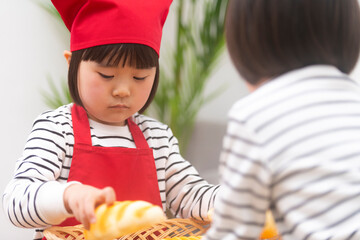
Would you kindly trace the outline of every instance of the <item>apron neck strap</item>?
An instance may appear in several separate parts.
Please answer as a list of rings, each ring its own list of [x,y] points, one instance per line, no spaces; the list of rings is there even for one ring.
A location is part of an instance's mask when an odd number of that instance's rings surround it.
[[[74,137],[75,144],[92,145],[91,139],[91,135],[89,122],[87,114],[83,107],[80,106],[74,103],[71,110],[73,127]]]
[[[131,118],[128,118],[127,121],[129,128],[130,131],[133,137],[136,147],[141,149],[145,149],[149,148],[148,144],[145,138],[143,133],[140,128],[139,128],[137,124],[135,124]]]
[[[92,146],[90,126],[87,114],[83,107],[82,107],[74,103],[71,110],[75,144],[80,144]],[[128,117],[127,122],[128,126],[134,140],[135,144],[137,148],[145,149],[149,148],[148,144],[140,128]]]

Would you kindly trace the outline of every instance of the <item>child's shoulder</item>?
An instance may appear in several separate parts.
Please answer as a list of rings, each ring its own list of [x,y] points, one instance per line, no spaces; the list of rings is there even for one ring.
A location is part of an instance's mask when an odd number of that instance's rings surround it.
[[[159,130],[168,131],[169,129],[168,125],[165,124],[151,117],[137,113],[132,116],[133,121],[143,130],[143,131],[147,129],[154,129]]]
[[[58,124],[71,123],[71,111],[72,103],[70,104],[64,105],[59,107],[56,109],[46,111],[39,115],[35,121],[36,122],[41,121],[45,121],[52,122]]]
[[[159,148],[159,146],[166,146],[170,143],[174,145],[177,145],[177,140],[169,126],[151,117],[136,113],[132,116],[132,120],[137,124],[142,132],[148,143],[151,148]]]
[[[251,114],[253,112],[250,106],[252,105],[248,103],[252,100],[248,98],[250,97],[246,97],[246,98],[238,100],[233,104],[228,112],[228,120],[233,120],[241,122],[246,122],[246,121]]]

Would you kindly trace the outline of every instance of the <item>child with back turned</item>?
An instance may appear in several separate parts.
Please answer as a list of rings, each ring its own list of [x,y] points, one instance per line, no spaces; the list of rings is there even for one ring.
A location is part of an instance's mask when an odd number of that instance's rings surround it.
[[[360,86],[349,75],[358,60],[360,41],[360,22],[358,0],[230,0],[227,12],[226,27],[226,38],[230,55],[237,70],[245,80],[251,93],[234,104],[229,113],[228,129],[223,144],[220,167],[222,188],[216,203],[213,223],[204,240],[240,240],[257,239],[264,225],[266,209],[271,209],[274,215],[283,240],[330,240],[360,239]]]
[[[208,210],[212,207],[218,187],[209,184],[201,178],[193,166],[180,155],[178,143],[168,126],[142,114],[154,98],[159,80],[159,52],[163,26],[172,0],[130,0],[52,0],[71,33],[71,52],[66,51],[65,56],[69,64],[68,80],[70,92],[74,103],[43,113],[35,120],[22,156],[17,162],[14,176],[8,185],[3,196],[4,209],[10,221],[17,226],[27,228],[38,228],[34,239],[42,239],[42,229],[52,225],[69,226],[81,223],[88,229],[90,224],[96,222],[94,211],[95,207],[103,203],[111,204],[116,200],[144,200],[171,211],[174,216],[183,218],[192,217],[206,220]]]

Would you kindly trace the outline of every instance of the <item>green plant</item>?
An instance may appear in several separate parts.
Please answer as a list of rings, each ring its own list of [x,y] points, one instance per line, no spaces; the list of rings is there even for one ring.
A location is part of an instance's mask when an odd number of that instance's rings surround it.
[[[227,0],[210,0],[206,1],[186,0],[178,0],[176,9],[177,17],[177,27],[175,48],[171,51],[166,47],[165,54],[169,53],[163,64],[161,64],[161,79],[158,90],[153,103],[150,108],[151,115],[163,122],[168,124],[179,141],[181,151],[185,152],[192,133],[197,114],[203,105],[207,103],[221,92],[224,89],[220,89],[204,97],[204,92],[207,81],[219,59],[225,45],[224,34],[224,23]]]
[[[165,51],[165,61],[160,62],[161,67],[160,81],[157,93],[153,102],[147,112],[147,114],[169,125],[179,142],[180,149],[184,154],[192,134],[196,118],[199,111],[203,106],[215,97],[220,94],[223,88],[221,88],[205,96],[204,92],[207,81],[219,60],[225,46],[224,33],[224,25],[225,13],[228,0],[205,0],[201,1],[191,0],[174,0],[176,16],[175,46],[171,48],[167,45]],[[52,87],[51,89],[52,94],[47,94],[46,97],[50,107],[57,108],[59,103],[65,103],[60,100],[61,94]],[[52,5],[41,5],[41,7],[60,20],[62,19]],[[68,90],[62,87],[62,95],[68,96]],[[55,99],[52,101],[48,100],[52,95]]]
[[[60,89],[56,86],[53,80],[50,76],[47,77],[49,88],[50,86],[50,92],[42,91],[42,95],[46,105],[52,108],[56,108],[58,107],[69,103],[72,102],[72,99],[69,92],[67,83],[68,82],[63,79],[62,79],[60,87]]]
[[[47,76],[48,85],[49,87],[49,91],[41,90],[41,94],[46,105],[51,108],[54,109],[72,102],[66,79],[62,78],[60,81],[60,86],[54,83],[56,82],[51,76]],[[61,16],[60,15],[53,5],[49,3],[37,2],[38,6],[40,7],[51,15],[57,20],[59,21],[61,27],[62,26],[67,32],[67,29],[65,25],[61,20]]]

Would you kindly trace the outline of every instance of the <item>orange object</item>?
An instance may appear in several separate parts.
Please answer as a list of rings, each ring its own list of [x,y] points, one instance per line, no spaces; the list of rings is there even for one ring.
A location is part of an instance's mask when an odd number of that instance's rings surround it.
[[[103,204],[96,208],[95,213],[97,221],[90,226],[90,230],[84,230],[84,236],[86,240],[110,240],[121,237],[123,235],[130,234],[139,230],[144,229],[167,219],[162,209],[158,206],[145,201],[116,201],[113,205],[109,206]]]
[[[213,219],[214,212],[214,208],[211,208],[208,212],[208,217],[209,221],[212,221]]]
[[[276,237],[279,237],[280,240],[279,234],[272,214],[270,210],[267,210],[266,213],[266,219],[264,227],[261,234],[260,233],[260,238],[261,240],[270,239],[276,239]]]

